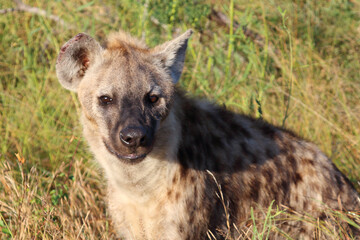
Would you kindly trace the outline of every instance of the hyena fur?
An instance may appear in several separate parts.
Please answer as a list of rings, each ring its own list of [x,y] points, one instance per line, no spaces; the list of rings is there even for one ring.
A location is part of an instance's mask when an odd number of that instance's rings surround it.
[[[95,39],[83,33],[77,35],[62,46],[56,64],[57,77],[64,88],[77,92],[82,108],[81,120],[85,136],[96,159],[104,170],[108,185],[108,208],[118,235],[124,239],[214,239],[236,239],[252,235],[247,229],[252,223],[250,212],[253,207],[256,217],[261,217],[271,204],[303,216],[310,215],[316,219],[330,221],[324,209],[358,211],[360,207],[359,196],[349,181],[315,145],[304,140],[289,131],[271,125],[261,120],[234,113],[212,103],[191,98],[176,86],[182,72],[188,40],[193,31],[189,30],[176,38],[150,49],[140,41],[123,32],[110,34],[105,46],[101,46]],[[270,238],[280,239],[287,235],[297,239],[330,238],[324,233],[317,233],[316,227],[303,221],[284,220],[277,224],[277,231],[271,232]],[[348,235],[359,234],[358,229],[347,227]]]

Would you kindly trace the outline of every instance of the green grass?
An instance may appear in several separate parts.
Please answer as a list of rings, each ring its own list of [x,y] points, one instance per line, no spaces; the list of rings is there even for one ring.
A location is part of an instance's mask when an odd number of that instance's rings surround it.
[[[189,28],[193,28],[195,32],[190,42],[183,76],[180,85],[195,95],[209,98],[235,111],[261,117],[274,124],[281,125],[318,144],[360,191],[360,170],[360,51],[360,4],[356,1],[346,0],[318,1],[262,1],[258,0],[202,1],[198,4],[188,1],[141,0],[107,1],[50,1],[37,0],[24,2],[61,18],[64,24],[33,13],[15,11],[0,15],[0,216],[1,239],[51,239],[56,238],[79,239],[114,239],[114,232],[105,211],[104,196],[104,181],[83,140],[79,120],[79,104],[76,96],[63,89],[58,82],[55,73],[55,61],[61,45],[79,32],[87,32],[100,41],[110,32],[121,28],[146,41],[149,46],[154,46]],[[229,25],[239,27],[231,30],[208,18],[212,8],[224,13],[230,21]],[[259,239],[267,235],[266,231],[272,229],[270,218],[276,214],[265,213],[268,227],[258,227]],[[261,41],[247,36],[241,31],[244,26],[261,37]],[[0,9],[16,7],[13,1],[0,0]]]

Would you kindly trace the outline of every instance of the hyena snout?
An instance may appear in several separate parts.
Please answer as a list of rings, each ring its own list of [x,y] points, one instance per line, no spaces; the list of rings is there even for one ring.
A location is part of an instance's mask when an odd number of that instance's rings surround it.
[[[147,132],[145,128],[141,126],[130,126],[125,128],[120,131],[120,137],[121,143],[125,146],[129,148],[135,148],[135,149],[141,146],[145,146],[147,143],[148,135],[147,137]]]

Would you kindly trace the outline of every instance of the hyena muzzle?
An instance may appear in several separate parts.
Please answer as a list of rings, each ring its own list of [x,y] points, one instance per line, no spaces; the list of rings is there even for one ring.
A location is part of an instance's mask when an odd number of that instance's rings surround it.
[[[271,229],[269,238],[280,239],[289,237],[305,239],[318,238],[326,239],[338,237],[331,231],[335,229],[350,237],[359,235],[358,225],[339,223],[329,212],[338,211],[349,216],[360,209],[359,195],[348,180],[315,145],[301,139],[291,132],[271,125],[261,120],[234,113],[208,102],[191,98],[175,86],[182,73],[188,40],[193,31],[189,30],[180,36],[154,48],[149,48],[141,42],[122,32],[111,35],[104,47],[91,37],[83,33],[77,35],[62,46],[57,60],[56,69],[59,81],[65,88],[77,92],[82,108],[81,119],[85,136],[108,181],[108,207],[118,234],[125,239],[236,239],[244,237],[250,238],[254,232],[251,228],[255,221],[258,229],[262,229],[264,214],[271,207],[284,211],[273,219],[274,225]],[[307,217],[315,220],[311,224]],[[330,231],[319,231],[326,228]]]

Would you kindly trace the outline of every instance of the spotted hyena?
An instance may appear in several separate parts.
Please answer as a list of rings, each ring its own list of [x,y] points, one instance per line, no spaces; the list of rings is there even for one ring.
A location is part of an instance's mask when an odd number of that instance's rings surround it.
[[[234,113],[212,103],[187,96],[176,84],[182,73],[188,40],[193,31],[189,30],[177,38],[152,48],[123,32],[110,35],[104,48],[91,37],[83,33],[77,35],[62,46],[57,60],[56,69],[58,78],[63,87],[77,92],[82,108],[81,120],[86,138],[98,162],[104,170],[108,183],[108,208],[119,236],[125,239],[236,239],[254,234],[250,229],[254,219],[262,218],[270,205],[291,213],[299,218],[309,216],[321,223],[332,222],[325,209],[355,211],[360,209],[359,196],[348,180],[315,145],[299,138],[291,132],[271,125],[261,120]],[[319,233],[316,227],[307,220],[297,221],[283,212],[269,236],[273,238],[285,238],[286,234],[294,238],[327,238],[323,233]],[[355,227],[346,226],[349,235],[358,233]]]

